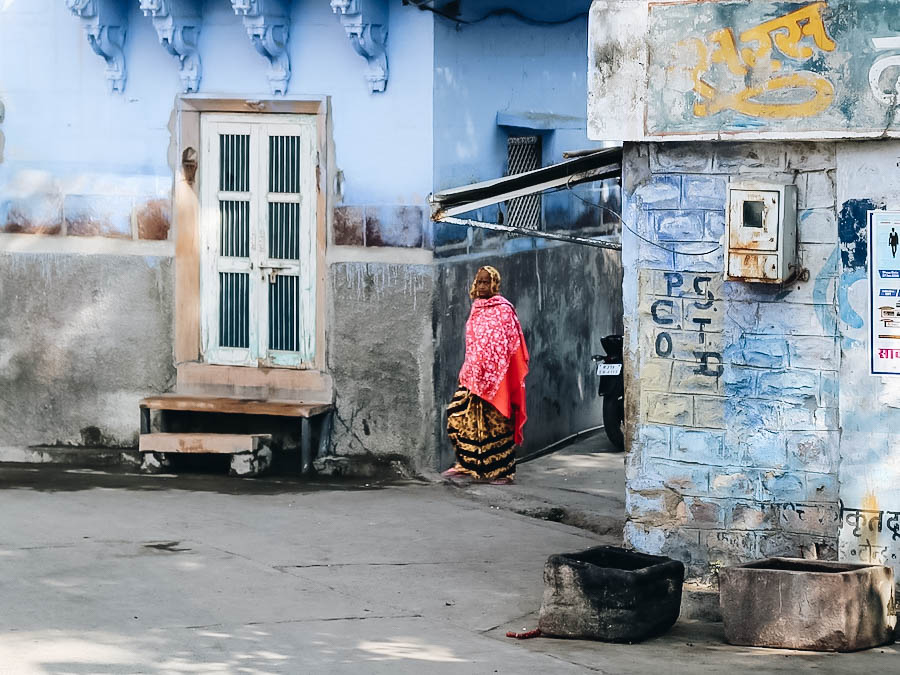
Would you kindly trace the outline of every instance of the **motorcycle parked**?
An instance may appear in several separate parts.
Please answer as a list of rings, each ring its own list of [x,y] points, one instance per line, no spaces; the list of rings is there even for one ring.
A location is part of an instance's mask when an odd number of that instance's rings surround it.
[[[597,364],[596,372],[600,379],[598,390],[598,395],[603,398],[603,419],[606,435],[613,446],[619,451],[624,451],[624,388],[623,359],[623,335],[610,335],[601,339],[601,343],[606,355],[593,355],[592,360]]]

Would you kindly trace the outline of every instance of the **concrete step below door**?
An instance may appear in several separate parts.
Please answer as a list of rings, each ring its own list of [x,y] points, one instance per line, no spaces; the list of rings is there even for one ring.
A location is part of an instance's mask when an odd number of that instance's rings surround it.
[[[150,433],[140,435],[139,448],[140,452],[181,453],[201,453],[230,454],[256,452],[263,445],[268,445],[272,436],[268,434],[226,434],[204,433]]]
[[[271,434],[226,434],[204,433],[147,433],[140,436],[139,449],[142,454],[142,470],[146,472],[157,473],[168,468],[170,464],[168,455],[185,453],[194,454],[231,454],[231,464],[230,471],[231,475],[252,476],[263,472],[271,465]]]

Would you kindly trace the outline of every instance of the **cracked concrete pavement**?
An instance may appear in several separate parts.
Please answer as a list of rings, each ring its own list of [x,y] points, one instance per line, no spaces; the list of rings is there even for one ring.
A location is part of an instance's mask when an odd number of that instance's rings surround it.
[[[551,553],[579,550],[610,539],[594,533],[529,517],[460,496],[460,490],[442,484],[341,482],[304,483],[284,479],[239,480],[222,476],[142,476],[34,466],[0,466],[0,581],[4,606],[0,616],[0,673],[354,673],[714,673],[890,671],[898,660],[895,646],[847,656],[728,647],[722,641],[721,625],[680,622],[671,634],[636,646],[542,639],[518,641],[505,638],[505,631],[534,628],[541,599],[543,563]]]

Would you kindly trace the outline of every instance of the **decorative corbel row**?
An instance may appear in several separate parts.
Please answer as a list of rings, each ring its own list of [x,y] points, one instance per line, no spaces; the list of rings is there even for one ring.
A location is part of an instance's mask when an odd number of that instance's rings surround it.
[[[291,72],[288,48],[290,21],[290,0],[231,0],[235,13],[242,17],[244,25],[255,49],[269,61],[270,67],[267,75],[272,93],[282,95],[286,94]]]
[[[106,77],[113,92],[124,92],[126,78],[126,64],[123,50],[127,32],[127,11],[119,0],[66,0],[67,7],[81,21],[91,49],[106,61]]]
[[[146,16],[150,16],[159,38],[160,42],[164,49],[179,60],[180,68],[180,76],[185,94],[198,91],[201,75],[201,61],[198,49],[198,40],[202,23],[201,10],[201,0],[140,0],[140,8]]]
[[[386,51],[386,44],[388,33],[388,0],[329,0],[334,13],[338,15],[355,51],[368,61],[368,70],[366,77],[372,92],[385,92],[388,76],[388,67]]]

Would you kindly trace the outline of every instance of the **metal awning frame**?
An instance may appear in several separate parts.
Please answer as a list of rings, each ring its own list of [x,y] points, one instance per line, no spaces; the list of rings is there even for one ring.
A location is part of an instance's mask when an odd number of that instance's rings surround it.
[[[444,217],[436,220],[436,222],[472,227],[527,236],[534,238],[538,238],[590,246],[598,248],[621,251],[622,247],[621,243],[583,237],[545,232],[518,227],[508,226],[467,219],[462,219],[454,217]]]
[[[443,191],[429,196],[433,221],[563,242],[621,251],[621,244],[614,242],[484,222],[471,219],[463,219],[455,216],[520,197],[556,189],[567,189],[579,184],[621,176],[622,148],[610,148],[581,156],[564,162],[528,172]]]

